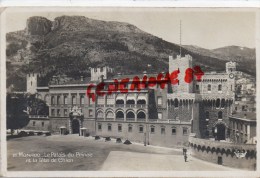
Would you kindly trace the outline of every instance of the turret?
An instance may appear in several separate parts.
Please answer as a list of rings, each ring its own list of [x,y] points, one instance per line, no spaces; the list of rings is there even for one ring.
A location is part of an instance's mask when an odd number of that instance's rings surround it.
[[[106,66],[105,67],[95,68],[91,68],[91,81],[100,81],[106,79],[108,79],[109,73],[110,75],[113,71],[112,68],[110,68]]]
[[[40,75],[37,73],[30,73],[28,74],[27,75],[27,90],[25,90],[29,93],[34,94],[37,92],[37,88],[38,78]]]

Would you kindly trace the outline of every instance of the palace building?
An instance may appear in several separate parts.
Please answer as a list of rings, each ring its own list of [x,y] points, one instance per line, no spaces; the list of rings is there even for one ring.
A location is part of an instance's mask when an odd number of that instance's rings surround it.
[[[58,77],[56,82],[44,87],[37,86],[37,82],[38,74],[28,74],[27,79],[27,91],[31,93],[36,93],[37,97],[47,102],[49,106],[49,114],[48,119],[42,120],[38,118],[29,123],[28,127],[33,128],[37,126],[38,130],[42,125],[54,133],[60,133],[61,129],[65,129],[71,134],[81,134],[81,130],[87,129],[90,135],[128,139],[135,142],[144,142],[147,144],[170,147],[188,144],[188,138],[191,133],[195,135],[199,138],[214,138],[218,140],[225,140],[229,135],[229,116],[231,113],[234,100],[235,81],[234,74],[236,70],[236,62],[227,62],[225,71],[221,73],[213,72],[205,72],[200,81],[194,79],[189,83],[184,81],[186,69],[194,67],[193,60],[190,55],[180,56],[175,57],[169,56],[169,72],[178,70],[178,85],[166,84],[165,88],[161,88],[159,82],[151,87],[143,87],[140,91],[136,90],[130,90],[134,77],[138,76],[141,80],[144,76],[156,78],[158,74],[150,74],[145,72],[138,75],[132,75],[114,74],[113,69],[106,66],[99,68],[91,68],[91,77],[87,78],[82,77],[77,81],[59,81]],[[117,91],[111,94],[97,95],[95,88],[102,81],[105,85],[104,91],[110,90],[108,86],[112,85],[116,80],[121,81],[120,85],[129,90],[126,92]],[[91,91],[95,97],[95,102],[87,94],[87,88],[91,85],[93,86]]]

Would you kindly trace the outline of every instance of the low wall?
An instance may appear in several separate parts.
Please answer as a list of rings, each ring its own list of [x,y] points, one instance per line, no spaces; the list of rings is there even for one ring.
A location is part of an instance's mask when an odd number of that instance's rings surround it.
[[[189,137],[189,143],[191,148],[191,152],[192,156],[196,157],[196,158],[211,162],[218,164],[221,164],[225,166],[243,169],[250,170],[256,170],[256,145],[240,144],[230,143],[217,141],[202,139],[191,137]],[[247,152],[245,157],[241,158],[237,158],[234,152],[237,151],[235,150],[239,150],[241,152]]]
[[[96,126],[96,135],[102,136],[106,136],[125,139],[129,139],[130,141],[142,143],[146,142],[146,144],[165,147],[181,147],[181,149],[184,145],[188,145],[189,134],[190,130],[190,125],[186,124],[180,124],[182,123],[177,124],[165,123],[150,123],[132,122],[128,122],[106,121],[97,121]],[[183,127],[188,128],[188,130],[187,134],[183,135],[183,131],[182,129]],[[150,126],[154,126],[154,133],[150,133]],[[176,129],[176,133],[172,135],[172,129],[173,125]],[[122,129],[119,133],[118,128],[118,124],[122,124]],[[161,134],[161,127],[164,126],[165,128],[165,133]],[[128,128],[129,124],[132,125],[132,131],[130,132],[129,133]],[[143,127],[143,132],[139,132],[139,126],[142,125]],[[108,124],[111,124],[111,132],[110,130],[109,132],[107,128]],[[102,129],[98,129],[98,124],[102,124]]]

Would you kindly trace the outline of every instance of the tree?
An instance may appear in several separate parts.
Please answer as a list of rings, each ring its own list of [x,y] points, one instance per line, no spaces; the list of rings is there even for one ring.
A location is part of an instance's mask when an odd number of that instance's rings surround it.
[[[34,95],[29,95],[27,99],[27,103],[29,108],[29,114],[32,115],[47,115],[45,116],[49,115],[49,109],[47,105],[43,100],[36,98],[36,96]]]
[[[29,121],[29,117],[28,113],[26,113],[28,105],[27,104],[26,96],[23,94],[9,94],[11,93],[7,94],[6,102],[7,112],[7,129],[11,129],[11,134],[13,134],[13,132],[15,129],[19,129],[27,125]]]
[[[29,115],[48,115],[49,113],[49,109],[47,105],[44,101],[39,99],[34,96],[36,95],[20,94],[8,93],[6,103],[7,101],[7,129],[11,129],[11,134],[16,129],[20,129],[26,126],[29,122]]]

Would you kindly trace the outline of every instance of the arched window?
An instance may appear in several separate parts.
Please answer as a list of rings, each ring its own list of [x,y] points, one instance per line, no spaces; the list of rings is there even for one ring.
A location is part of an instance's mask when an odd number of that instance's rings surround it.
[[[75,105],[76,105],[76,96],[72,96],[72,104]]]
[[[211,91],[211,86],[212,85],[208,84],[208,91]]]
[[[124,113],[122,111],[118,111],[116,114],[116,118],[118,118],[123,119],[124,117]]]
[[[172,127],[172,135],[176,135],[176,127]]]
[[[174,107],[177,108],[179,107],[179,102],[177,98],[175,98],[174,101]]]
[[[145,119],[146,118],[146,114],[142,111],[140,111],[137,115],[137,119]]]
[[[45,99],[46,104],[49,104],[49,95],[46,95],[44,101]]]
[[[142,99],[140,100],[139,101],[138,99],[137,104],[146,104],[146,100]]]
[[[127,119],[131,118],[129,119],[131,119],[135,118],[135,114],[131,111],[129,111],[126,116]]]
[[[222,91],[222,85],[220,83],[218,86],[218,91]]]
[[[220,99],[217,99],[216,102],[216,107],[219,108],[220,106]]]
[[[124,100],[120,99],[118,99],[117,101],[116,99],[116,104],[124,104]]]
[[[57,96],[57,103],[59,106],[60,102],[60,96]]]
[[[221,102],[221,108],[224,108],[225,106],[225,99],[222,99]]]
[[[114,113],[112,111],[108,111],[106,114],[106,118],[114,118]]]
[[[83,105],[84,105],[84,95],[80,95],[80,104]]]
[[[218,114],[218,119],[222,119],[223,115],[222,111],[219,111]]]
[[[206,110],[205,115],[206,119],[209,119],[209,112],[207,111]]]
[[[127,99],[126,104],[135,104],[135,100],[128,100]]]
[[[68,104],[68,98],[65,94],[64,99],[64,104]]]
[[[104,116],[102,111],[98,111],[97,114],[97,118],[103,118]]]

